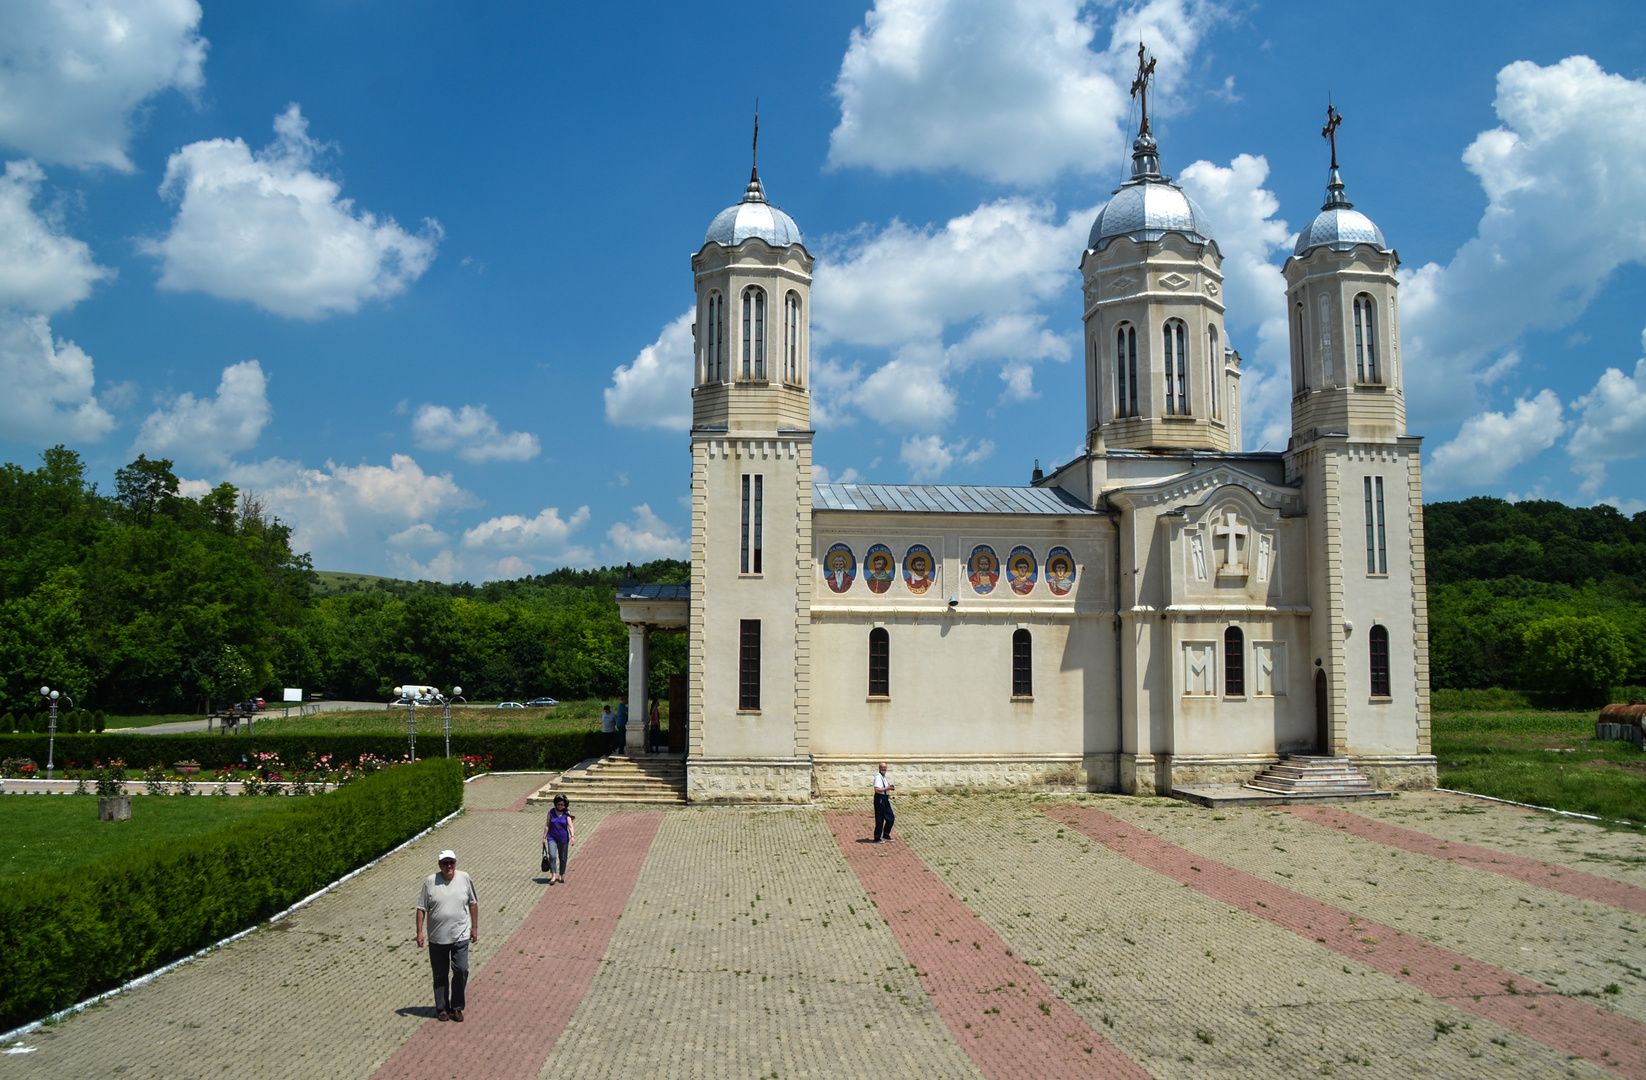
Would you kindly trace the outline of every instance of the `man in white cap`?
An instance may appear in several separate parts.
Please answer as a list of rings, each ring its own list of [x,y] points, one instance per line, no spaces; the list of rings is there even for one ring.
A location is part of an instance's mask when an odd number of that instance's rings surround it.
[[[432,969],[437,1020],[464,1022],[466,984],[469,971],[469,945],[478,941],[478,900],[470,875],[456,869],[456,853],[448,848],[440,852],[437,859],[439,870],[424,881],[416,907],[416,935],[418,946],[428,945]]]

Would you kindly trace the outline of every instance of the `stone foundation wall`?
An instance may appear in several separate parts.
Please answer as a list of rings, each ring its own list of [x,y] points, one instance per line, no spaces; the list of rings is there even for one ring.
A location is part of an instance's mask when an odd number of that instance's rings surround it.
[[[987,791],[993,790],[1056,791],[1115,790],[1117,786],[1115,754],[1085,756],[971,759],[955,758],[887,759],[889,776],[899,793]],[[866,759],[818,758],[813,769],[815,792],[820,797],[862,794],[870,791],[878,761]]]
[[[1352,762],[1369,780],[1375,789],[1396,791],[1413,790],[1429,790],[1438,786],[1437,759],[1431,755],[1411,756],[1351,756]]]
[[[1276,754],[1230,757],[1174,756],[1165,759],[1168,785],[1162,794],[1169,794],[1170,788],[1178,786],[1241,785],[1253,779],[1265,769],[1280,760]]]
[[[690,803],[757,803],[802,804],[812,801],[813,774],[810,761],[789,759],[714,759],[692,758],[687,761],[687,798]]]

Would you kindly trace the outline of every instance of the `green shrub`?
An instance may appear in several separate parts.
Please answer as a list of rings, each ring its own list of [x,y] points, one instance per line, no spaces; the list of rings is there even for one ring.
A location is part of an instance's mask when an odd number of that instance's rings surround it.
[[[94,731],[101,734],[105,729],[105,714],[103,710],[97,710],[94,714]]]
[[[327,795],[292,801],[290,806],[214,833],[144,847],[60,873],[25,879],[0,892],[0,954],[8,958],[7,996],[0,1000],[0,1027],[10,1027],[40,1017],[250,926],[382,853],[462,806],[461,763],[439,760],[384,770]]]
[[[1532,623],[1524,630],[1523,684],[1536,696],[1579,707],[1601,706],[1610,700],[1611,692],[1627,674],[1630,658],[1628,644],[1620,630],[1608,619],[1597,616],[1557,616]]]
[[[0,733],[12,733],[16,731],[16,719],[13,713],[9,711],[0,717]]]
[[[1431,697],[1431,708],[1434,713],[1472,711],[1493,712],[1522,711],[1533,708],[1526,695],[1520,691],[1501,688],[1483,689],[1438,689],[1433,691]]]
[[[1610,699],[1614,703],[1637,703],[1646,702],[1646,687],[1632,685],[1615,688]]]
[[[116,758],[138,765],[157,761],[196,760],[208,772],[227,766],[238,767],[255,752],[277,753],[284,762],[300,762],[307,756],[331,755],[334,761],[357,760],[364,752],[393,761],[403,758],[407,744],[402,736],[378,734],[282,734],[226,735],[201,733],[146,735],[125,728],[102,734],[59,735],[56,745],[58,759],[85,763]],[[608,745],[599,732],[571,732],[551,734],[509,733],[452,735],[452,758],[491,756],[495,770],[560,770],[604,753]],[[0,735],[0,757],[31,757],[44,762],[47,749],[45,735]],[[436,736],[419,738],[419,752],[426,760],[444,755],[443,738]]]

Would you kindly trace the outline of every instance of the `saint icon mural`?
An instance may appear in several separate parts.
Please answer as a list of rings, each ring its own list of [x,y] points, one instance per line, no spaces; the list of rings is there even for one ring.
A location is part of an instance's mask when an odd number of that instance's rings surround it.
[[[913,595],[924,595],[933,584],[935,579],[935,561],[929,549],[923,545],[916,544],[911,546],[905,554],[903,576],[907,588]]]
[[[1012,550],[1007,561],[1007,579],[1014,593],[1027,596],[1033,589],[1037,580],[1037,564],[1032,551],[1028,547],[1020,546]]]
[[[980,595],[986,595],[992,592],[999,578],[999,561],[993,549],[986,545],[978,545],[972,552],[967,567],[968,579],[974,592]]]
[[[1048,554],[1045,567],[1047,585],[1054,595],[1065,596],[1072,590],[1076,575],[1075,562],[1070,552],[1065,547],[1054,547]]]
[[[833,593],[843,593],[849,590],[856,576],[856,561],[850,546],[838,542],[829,548],[823,561],[825,580]]]
[[[895,559],[889,548],[882,544],[875,544],[869,548],[864,557],[863,563],[865,583],[874,594],[884,594],[890,587],[895,577]]]

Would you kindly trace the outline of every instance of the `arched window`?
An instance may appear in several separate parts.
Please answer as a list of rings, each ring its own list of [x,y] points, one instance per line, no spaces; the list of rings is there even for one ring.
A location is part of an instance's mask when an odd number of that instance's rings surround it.
[[[1215,419],[1221,419],[1218,389],[1222,376],[1221,370],[1223,355],[1216,326],[1211,324],[1208,328],[1208,345],[1206,365],[1210,415]]]
[[[889,696],[889,636],[887,630],[879,626],[870,631],[869,638],[868,693],[870,697],[882,697]]]
[[[1224,634],[1224,669],[1225,696],[1236,697],[1245,697],[1244,676],[1244,633],[1237,627],[1229,627]]]
[[[1017,697],[1032,697],[1032,639],[1029,631],[1025,629],[1016,629],[1012,637],[1012,696]]]
[[[1120,418],[1138,416],[1137,369],[1137,348],[1135,327],[1124,325],[1117,329],[1115,417]]]
[[[765,294],[762,289],[751,287],[743,292],[743,326],[742,375],[744,379],[765,380],[765,370],[765,325],[766,321]]]
[[[1389,639],[1386,627],[1374,623],[1369,634],[1369,648],[1371,697],[1391,697],[1389,661]]]
[[[791,384],[798,384],[800,380],[799,370],[800,366],[799,356],[800,342],[801,306],[799,295],[792,291],[787,294],[785,301],[784,362],[784,380]]]
[[[724,381],[725,376],[725,346],[724,342],[725,326],[724,297],[716,291],[708,296],[706,315],[706,330],[704,342],[705,371],[704,382]]]
[[[1295,332],[1294,336],[1298,377],[1295,390],[1308,389],[1309,384],[1307,368],[1305,328],[1305,315],[1304,306],[1300,301],[1295,308]]]
[[[1373,300],[1368,294],[1359,294],[1353,303],[1355,343],[1358,381],[1375,383],[1380,382],[1378,368]]]
[[[1166,409],[1168,415],[1189,415],[1188,396],[1188,363],[1186,355],[1186,328],[1180,320],[1170,320],[1164,324],[1164,342]]]

